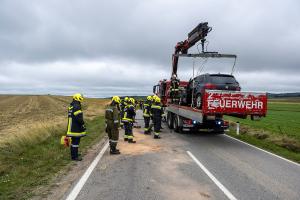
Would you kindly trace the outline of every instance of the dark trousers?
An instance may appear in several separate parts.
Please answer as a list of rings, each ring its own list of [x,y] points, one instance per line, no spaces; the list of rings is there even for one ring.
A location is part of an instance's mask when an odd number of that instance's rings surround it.
[[[80,142],[80,137],[72,137],[71,136],[72,140],[70,148],[71,154],[71,159],[77,159],[78,157],[78,150]]]
[[[125,133],[124,138],[133,139],[133,130],[132,132],[133,123],[131,122],[126,122],[124,123]]]
[[[150,121],[150,117],[144,117],[144,122],[145,124],[144,131],[148,131],[147,132],[149,131]]]
[[[161,118],[153,118],[154,129],[154,133],[155,135],[159,135],[159,134],[161,127]]]

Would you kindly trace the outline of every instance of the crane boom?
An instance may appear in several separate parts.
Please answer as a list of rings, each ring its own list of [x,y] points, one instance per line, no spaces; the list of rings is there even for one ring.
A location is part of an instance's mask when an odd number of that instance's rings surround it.
[[[178,57],[177,54],[186,54],[188,53],[188,49],[195,45],[197,42],[201,40],[202,48],[202,53],[204,53],[204,48],[205,38],[207,35],[212,29],[212,28],[208,26],[208,22],[204,22],[199,24],[188,34],[188,38],[185,40],[177,43],[175,47],[175,51],[172,57],[172,74],[171,78],[174,74],[177,78]]]

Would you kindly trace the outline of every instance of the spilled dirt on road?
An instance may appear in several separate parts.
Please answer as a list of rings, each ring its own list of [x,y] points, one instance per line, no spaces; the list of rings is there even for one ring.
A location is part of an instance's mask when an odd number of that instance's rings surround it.
[[[136,131],[134,131],[134,140],[136,140],[138,142],[134,144],[130,144],[127,142],[122,141],[122,138],[120,138],[120,142],[118,144],[118,148],[120,148],[122,153],[122,154],[131,155],[137,155],[147,153],[156,152],[161,150],[161,145],[158,145],[155,141],[155,140],[151,138],[154,136],[146,135],[142,134],[140,130]]]

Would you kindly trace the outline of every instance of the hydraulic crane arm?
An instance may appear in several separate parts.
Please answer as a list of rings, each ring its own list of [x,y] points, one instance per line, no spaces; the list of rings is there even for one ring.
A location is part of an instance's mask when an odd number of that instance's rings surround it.
[[[201,40],[202,48],[202,53],[204,53],[204,48],[205,38],[207,35],[212,29],[212,28],[208,26],[208,22],[203,22],[205,23],[201,23],[196,27],[188,34],[188,38],[185,40],[177,43],[175,47],[175,51],[173,56],[172,59],[172,78],[175,74],[177,78],[177,76],[178,56],[174,56],[176,55],[181,54],[186,54],[188,53],[188,49],[195,45],[197,42]]]

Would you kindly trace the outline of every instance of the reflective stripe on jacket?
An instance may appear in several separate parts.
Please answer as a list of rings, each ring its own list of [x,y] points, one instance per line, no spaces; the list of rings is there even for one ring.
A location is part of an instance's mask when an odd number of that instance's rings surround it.
[[[116,128],[120,127],[119,126],[120,121],[120,117],[118,107],[117,105],[112,104],[108,106],[105,111],[105,117],[106,123],[108,126],[112,126]]]
[[[122,120],[124,122],[132,122],[134,121],[135,113],[135,109],[133,105],[130,104],[126,106],[124,110],[124,116]]]
[[[159,105],[155,104],[151,106],[151,114],[153,118],[161,118],[164,113],[163,112],[163,108]]]
[[[68,123],[67,132],[67,136],[80,137],[84,136],[86,135],[84,123],[83,117],[83,113],[81,109],[81,105],[80,102],[76,101],[73,101],[70,105],[68,109]]]
[[[144,104],[143,115],[145,117],[150,117],[151,115],[151,105],[147,103]]]

